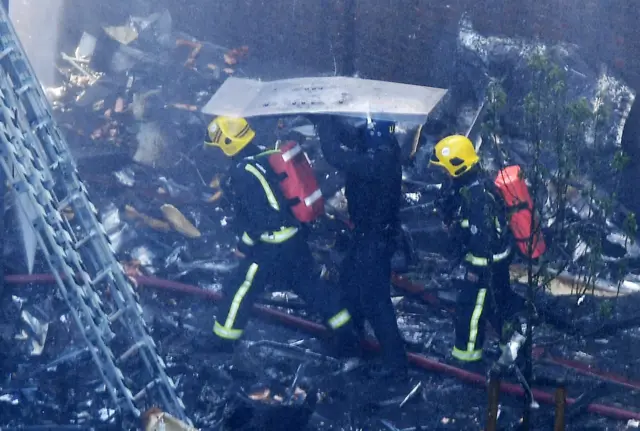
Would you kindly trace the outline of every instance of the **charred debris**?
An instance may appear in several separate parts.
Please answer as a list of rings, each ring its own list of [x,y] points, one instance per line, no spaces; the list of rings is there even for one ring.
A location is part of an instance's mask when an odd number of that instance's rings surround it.
[[[317,339],[304,334],[305,327],[283,328],[272,319],[287,323],[287,315],[309,319],[299,298],[276,289],[261,300],[262,313],[272,321],[251,324],[242,350],[232,356],[201,357],[189,341],[208,329],[216,308],[201,297],[217,298],[226,275],[234,268],[232,218],[220,185],[226,170],[225,159],[202,148],[207,119],[200,110],[228,76],[257,78],[277,74],[277,65],[256,63],[249,47],[225,47],[195,39],[173,28],[167,11],[144,17],[133,17],[121,26],[105,27],[100,34],[84,34],[75,52],[61,55],[58,69],[65,78],[61,86],[46,91],[121,262],[135,281],[154,337],[198,429],[365,429],[370,430],[483,429],[489,412],[488,429],[517,429],[524,407],[515,399],[497,396],[496,376],[491,377],[489,407],[485,390],[468,391],[451,373],[422,361],[422,367],[445,375],[413,371],[411,388],[369,388],[358,363],[344,363],[324,354]],[[455,296],[448,281],[457,274],[439,230],[439,220],[429,211],[439,184],[426,169],[428,153],[445,128],[469,133],[493,169],[512,163],[525,167],[536,194],[544,230],[553,244],[548,257],[529,272],[525,261],[513,267],[513,279],[522,293],[535,280],[534,299],[545,320],[534,332],[532,369],[511,389],[527,398],[526,411],[537,405],[538,389],[557,390],[558,408],[569,429],[620,429],[637,427],[638,343],[640,273],[633,215],[615,200],[617,165],[625,161],[620,149],[621,134],[636,93],[607,72],[590,70],[574,46],[545,46],[522,40],[483,37],[465,20],[460,27],[457,56],[462,69],[456,89],[426,124],[400,124],[398,130],[406,159],[403,219],[405,233],[395,258],[394,295],[402,333],[415,353],[446,364],[453,331],[451,317]],[[0,400],[0,429],[123,429],[87,353],[47,275],[19,276],[26,271],[19,245],[13,243],[20,227],[8,219],[8,245],[5,255],[6,284],[3,295]],[[322,160],[312,126],[301,117],[256,120],[257,131],[273,138],[292,135],[303,145],[320,177],[330,217],[313,227],[312,246],[326,278],[334,278],[345,228],[341,177]],[[593,408],[595,401],[636,409],[624,422],[582,413],[612,411]],[[576,166],[563,164],[553,144],[557,129],[571,137],[561,149],[581,154]],[[531,429],[552,429],[555,412],[536,408]],[[174,429],[163,413],[151,409],[145,417],[147,429]],[[546,99],[533,104],[530,94],[542,94]],[[566,391],[575,398],[565,407]],[[45,271],[36,261],[35,273]]]

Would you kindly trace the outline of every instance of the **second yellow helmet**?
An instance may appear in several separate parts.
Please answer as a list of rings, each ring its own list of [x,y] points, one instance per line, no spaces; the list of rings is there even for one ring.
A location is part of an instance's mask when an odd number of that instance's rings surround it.
[[[223,151],[225,155],[231,157],[237,154],[251,142],[255,136],[255,133],[248,123],[245,118],[237,118],[220,116],[214,119],[209,125],[207,129],[211,142],[205,142],[205,144],[218,147]]]
[[[429,163],[445,168],[452,177],[458,177],[466,172],[480,160],[475,150],[473,143],[466,137],[462,135],[452,135],[440,140],[435,146]]]

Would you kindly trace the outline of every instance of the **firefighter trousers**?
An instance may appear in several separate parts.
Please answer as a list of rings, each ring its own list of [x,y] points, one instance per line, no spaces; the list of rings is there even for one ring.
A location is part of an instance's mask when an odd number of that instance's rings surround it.
[[[218,314],[214,324],[213,333],[222,339],[232,341],[240,339],[248,322],[252,307],[257,298],[266,291],[267,286],[294,292],[304,300],[310,311],[321,315],[329,328],[334,330],[351,329],[351,317],[349,311],[341,306],[340,292],[336,289],[332,289],[321,281],[308,245],[303,236],[298,234],[280,244],[260,243],[254,245],[250,254],[244,258],[232,276],[225,292],[225,296],[218,309]]]
[[[393,236],[385,232],[376,233],[354,233],[348,252],[341,265],[340,276],[340,282],[347,305],[351,313],[354,326],[359,333],[364,334],[364,321],[369,321],[380,344],[385,365],[392,368],[399,368],[403,369],[407,367],[407,359],[404,342],[399,331],[394,307],[391,301],[390,283],[391,275],[391,260],[395,247],[395,242]]]
[[[525,306],[525,300],[513,291],[510,284],[509,267],[510,260],[507,259],[487,267],[468,267],[463,280],[457,280],[458,290],[455,324],[455,344],[452,354],[456,359],[467,362],[482,360],[482,352],[485,335],[486,322],[489,322],[502,339],[505,323],[511,323],[516,314],[524,310]],[[477,281],[473,275],[478,276]]]

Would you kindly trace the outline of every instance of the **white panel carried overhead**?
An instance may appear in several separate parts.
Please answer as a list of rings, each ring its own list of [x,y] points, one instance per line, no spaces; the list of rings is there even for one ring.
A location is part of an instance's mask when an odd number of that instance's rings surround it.
[[[249,118],[261,116],[315,114],[332,114],[356,117],[364,117],[369,116],[374,119],[417,122],[422,123],[446,94],[447,90],[438,88],[346,77],[310,77],[264,82],[248,79],[228,78],[201,111],[212,116],[223,115]]]

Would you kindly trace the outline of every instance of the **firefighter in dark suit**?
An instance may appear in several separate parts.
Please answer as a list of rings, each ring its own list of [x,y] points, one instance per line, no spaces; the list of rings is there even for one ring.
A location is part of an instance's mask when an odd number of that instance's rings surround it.
[[[512,257],[513,238],[508,223],[505,204],[496,187],[479,165],[479,158],[471,141],[464,136],[455,135],[444,138],[436,144],[429,163],[443,168],[452,180],[451,186],[443,195],[439,205],[452,245],[465,268],[464,280],[457,280],[459,289],[456,311],[454,358],[464,362],[476,362],[482,359],[485,325],[487,319],[501,336],[506,323],[510,324],[505,336],[513,335],[521,344],[524,338],[518,338],[520,328],[514,328],[512,318],[524,308],[524,299],[511,290],[509,268]]]
[[[336,292],[322,283],[304,234],[304,227],[294,216],[279,186],[280,179],[270,167],[267,157],[272,151],[263,151],[254,143],[255,132],[244,118],[218,117],[209,124],[208,131],[210,141],[206,144],[220,148],[233,162],[225,188],[232,201],[236,216],[235,223],[239,238],[236,254],[242,259],[218,312],[213,329],[219,345],[229,347],[242,336],[256,298],[264,292],[267,284],[295,292],[305,301],[311,310],[323,316],[327,326],[339,334],[334,340],[351,340],[351,317],[349,311],[340,305],[340,299]]]
[[[340,271],[341,285],[354,319],[354,326],[362,334],[365,321],[369,321],[381,346],[384,366],[374,372],[379,377],[406,378],[408,370],[408,365],[404,342],[399,331],[395,311],[390,298],[391,260],[396,247],[396,237],[399,227],[399,212],[401,201],[402,171],[399,145],[395,136],[395,123],[386,121],[374,121],[369,119],[363,128],[348,127],[332,116],[314,116],[310,118],[316,125],[325,158],[329,163],[345,174],[345,192],[350,220],[354,227],[351,233],[351,241],[347,255],[342,263]]]

